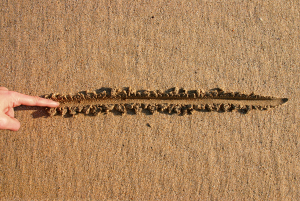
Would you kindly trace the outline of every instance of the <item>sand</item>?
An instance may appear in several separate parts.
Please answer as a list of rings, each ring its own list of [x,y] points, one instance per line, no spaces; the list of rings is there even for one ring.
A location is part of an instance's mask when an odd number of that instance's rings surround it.
[[[44,108],[22,106],[15,109],[15,115],[22,125],[18,132],[0,130],[0,199],[5,200],[55,199],[60,200],[234,200],[298,200],[300,193],[300,135],[299,131],[300,69],[299,48],[300,6],[298,1],[154,1],[150,2],[140,1],[14,1],[0,1],[0,85],[21,93],[40,96],[53,93],[68,94],[105,88],[131,87],[139,90],[166,91],[176,86],[190,90],[203,89],[203,91],[220,88],[227,92],[238,92],[249,95],[253,92],[264,97],[274,97],[281,106],[268,110],[253,110],[246,114],[242,112],[195,112],[185,115],[178,115],[174,109],[172,113],[150,112],[132,113],[105,112],[104,103],[100,103],[102,112],[97,115],[76,114],[77,118],[68,118],[57,115],[50,117]],[[130,99],[130,103],[113,102],[121,99],[114,99],[109,104],[139,104],[142,99]],[[176,99],[153,103],[152,99],[143,99],[154,106],[165,103],[171,105]],[[208,104],[229,104],[217,99],[210,99]],[[236,102],[230,104],[252,105],[254,100],[247,104]],[[181,99],[179,104],[187,106],[186,100]]]
[[[177,87],[165,91],[159,90],[137,90],[130,87],[124,88],[123,89],[113,88],[102,89],[91,91],[79,92],[73,95],[62,95],[58,93],[54,93],[42,96],[42,97],[47,98],[60,103],[59,107],[55,108],[46,108],[50,116],[58,115],[78,117],[74,115],[82,113],[88,115],[100,115],[103,111],[106,115],[109,112],[118,112],[122,114],[134,112],[136,114],[140,114],[144,110],[148,111],[151,114],[158,111],[162,113],[166,112],[169,114],[175,113],[184,115],[191,114],[195,111],[209,112],[213,111],[220,112],[227,112],[238,111],[243,113],[247,113],[253,109],[266,110],[276,107],[288,101],[287,98],[264,97],[253,93],[247,95],[239,92],[225,92],[221,89],[213,89],[207,92],[200,89],[192,90],[180,89]]]

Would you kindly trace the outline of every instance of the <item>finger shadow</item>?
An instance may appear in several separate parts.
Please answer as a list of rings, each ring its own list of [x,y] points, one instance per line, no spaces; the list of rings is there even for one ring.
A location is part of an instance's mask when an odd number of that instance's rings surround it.
[[[45,118],[49,117],[49,115],[45,109],[45,107],[31,106],[26,106],[22,105],[17,107],[16,108],[15,106],[14,111],[33,111],[33,113],[31,114],[33,118],[39,118],[43,117]]]

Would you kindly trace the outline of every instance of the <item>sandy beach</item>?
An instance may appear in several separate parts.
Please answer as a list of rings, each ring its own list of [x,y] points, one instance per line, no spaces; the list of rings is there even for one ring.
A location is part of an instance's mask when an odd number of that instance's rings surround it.
[[[22,123],[18,132],[0,130],[0,200],[7,200],[177,200],[298,200],[300,192],[300,125],[299,121],[300,79],[300,5],[298,1],[167,1],[31,1],[1,0],[0,5],[0,86],[4,86],[11,90],[30,95],[39,96],[55,93],[66,95],[87,91],[91,98],[96,90],[96,99],[73,100],[62,104],[77,110],[67,109],[63,114],[63,109],[55,111],[56,116],[49,116],[45,108],[20,106],[15,109],[15,116]],[[221,89],[227,92],[246,94],[248,98],[216,98],[213,94],[204,99],[196,93],[197,88],[207,92],[213,89]],[[125,90],[125,96],[121,89],[117,98],[103,100],[99,89],[106,88],[110,89],[131,87],[137,90],[146,90],[145,96]],[[97,115],[89,115],[91,110],[83,111],[82,106],[97,105]],[[227,105],[236,105],[247,112],[227,112]],[[180,96],[177,92],[167,96],[165,92],[175,87],[182,89]],[[252,93],[268,98],[262,100],[250,99]],[[144,112],[135,112],[134,107],[138,103]],[[181,105],[179,110],[172,108],[169,114],[170,105]],[[109,110],[108,105],[121,105],[125,108],[114,106]],[[183,92],[182,88],[196,92]],[[163,104],[168,104],[163,114]]]

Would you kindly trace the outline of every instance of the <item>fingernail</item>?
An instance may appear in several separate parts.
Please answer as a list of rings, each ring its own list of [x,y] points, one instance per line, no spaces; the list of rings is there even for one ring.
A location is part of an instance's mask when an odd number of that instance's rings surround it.
[[[59,102],[53,101],[50,103],[54,106],[59,106]]]

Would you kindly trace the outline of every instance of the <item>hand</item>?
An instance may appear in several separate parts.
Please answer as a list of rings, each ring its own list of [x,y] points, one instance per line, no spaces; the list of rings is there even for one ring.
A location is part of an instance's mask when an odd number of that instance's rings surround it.
[[[14,117],[14,110],[13,108],[21,105],[34,106],[56,107],[58,107],[60,103],[51,100],[42,98],[35,96],[30,96],[19,93],[13,91],[9,91],[8,89],[4,87],[0,87],[0,129],[6,129],[10,130],[15,131],[19,130],[20,126],[20,122],[15,118]]]

